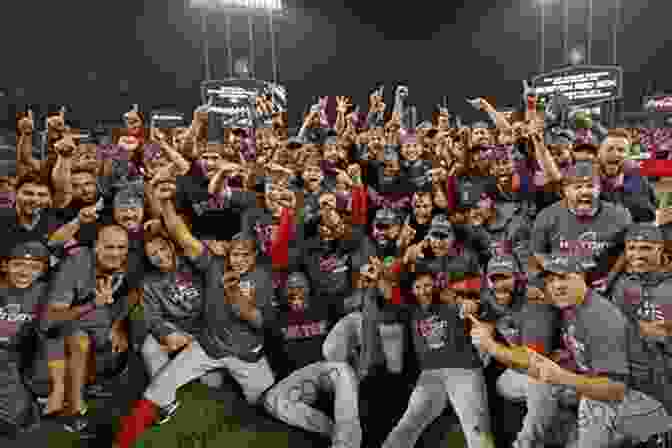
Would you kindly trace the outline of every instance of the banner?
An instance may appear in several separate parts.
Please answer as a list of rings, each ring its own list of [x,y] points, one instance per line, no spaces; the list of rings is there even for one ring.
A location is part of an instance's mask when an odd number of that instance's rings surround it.
[[[257,112],[256,100],[259,95],[269,98],[272,102],[272,113],[287,111],[287,95],[284,87],[269,82],[251,79],[228,79],[222,80],[205,81],[201,85],[202,103],[206,104],[211,101],[210,111],[215,113],[222,119],[222,128],[233,127],[250,128],[260,124],[270,125],[272,115],[268,114],[265,116]]]
[[[657,95],[659,96],[646,97],[644,103],[644,110],[647,112],[657,112],[668,113],[672,112],[672,95]]]
[[[586,107],[622,98],[623,81],[622,68],[617,66],[574,66],[560,69],[534,77],[532,82],[539,96],[550,97],[556,92],[564,94],[569,100],[570,106],[579,107]]]

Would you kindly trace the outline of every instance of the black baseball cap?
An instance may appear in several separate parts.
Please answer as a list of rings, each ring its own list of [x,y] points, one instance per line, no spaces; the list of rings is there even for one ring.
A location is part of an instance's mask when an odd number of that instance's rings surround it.
[[[560,274],[575,273],[582,273],[592,268],[595,264],[591,259],[563,253],[556,253],[550,255],[545,258],[542,269],[542,275],[546,275],[550,273]]]
[[[12,248],[9,254],[9,258],[28,258],[45,259],[49,259],[50,255],[49,251],[46,246],[42,243],[38,241],[30,241],[26,242],[23,242],[16,245]]]
[[[595,163],[589,160],[579,160],[569,167],[567,172],[564,177],[568,181],[589,178],[594,178],[597,172]]]
[[[663,242],[665,239],[661,229],[651,224],[635,223],[628,227],[625,239],[627,241],[642,241]]]
[[[487,266],[487,273],[488,277],[500,274],[512,275],[518,271],[516,261],[514,257],[510,255],[501,255],[492,258],[489,262]]]

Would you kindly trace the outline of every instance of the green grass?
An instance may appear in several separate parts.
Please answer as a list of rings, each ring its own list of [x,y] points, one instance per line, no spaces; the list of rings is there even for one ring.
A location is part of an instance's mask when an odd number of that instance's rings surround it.
[[[281,423],[260,429],[254,429],[249,423],[255,417],[231,415],[236,406],[212,398],[208,387],[199,383],[192,383],[178,391],[178,399],[183,403],[171,421],[161,426],[148,429],[136,443],[135,448],[213,448],[217,447],[242,448],[290,448],[313,448],[328,447],[328,441],[322,445],[314,444],[299,431],[293,430]],[[62,431],[49,434],[49,447],[76,448],[83,446],[76,436]],[[446,428],[447,432],[438,446],[445,448],[465,448],[466,444],[463,434]],[[90,415],[94,415],[104,402],[90,402]]]

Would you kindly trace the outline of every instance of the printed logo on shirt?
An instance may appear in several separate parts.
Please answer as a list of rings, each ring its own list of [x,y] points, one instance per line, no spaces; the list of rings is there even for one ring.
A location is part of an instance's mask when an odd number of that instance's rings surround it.
[[[661,306],[657,304],[653,303],[649,301],[644,301],[638,308],[636,313],[639,320],[652,321],[658,321],[665,320],[665,314]]]
[[[348,269],[350,256],[347,254],[341,257],[338,257],[334,255],[324,256],[320,258],[320,270],[323,272],[335,273],[339,273],[346,272]]]
[[[26,313],[21,311],[21,305],[17,304],[11,304],[0,309],[0,337],[4,338],[8,338],[16,334],[23,323],[34,321],[34,313]]]
[[[571,354],[578,369],[583,372],[587,372],[591,370],[587,361],[585,344],[578,340],[576,336],[576,325],[573,323],[569,323],[562,331],[562,340],[564,345]]]
[[[445,320],[441,320],[438,316],[432,316],[428,318],[419,320],[416,323],[416,330],[419,335],[425,338],[425,340],[429,349],[438,349],[444,347],[447,334],[447,323]]]
[[[611,247],[613,243],[606,241],[598,241],[597,234],[593,230],[580,235],[577,240],[572,241],[561,237],[560,244],[560,249],[567,252],[571,256],[585,257],[598,256],[605,250]]]
[[[281,329],[286,339],[298,339],[315,337],[319,336],[323,336],[327,334],[327,321],[320,321],[318,322],[308,322],[301,324],[290,325]]]

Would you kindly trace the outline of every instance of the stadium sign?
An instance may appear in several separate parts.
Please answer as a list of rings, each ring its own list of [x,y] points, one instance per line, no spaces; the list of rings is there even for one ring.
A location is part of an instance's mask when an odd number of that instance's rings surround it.
[[[569,100],[570,107],[586,107],[622,98],[623,80],[622,68],[617,66],[600,66],[584,65],[563,68],[533,77],[532,83],[536,90],[538,95],[544,97],[549,97],[556,93],[565,95]]]
[[[218,80],[206,81],[201,84],[201,97],[203,104],[211,103],[210,111],[215,113],[222,118],[222,127],[253,127],[255,121],[260,124],[271,124],[272,114],[262,115],[256,111],[256,100],[259,95],[270,98],[272,102],[272,113],[287,111],[287,98],[286,91],[283,86],[264,81],[249,79],[228,79],[226,80]]]
[[[667,113],[672,112],[672,95],[660,95],[658,96],[648,97],[645,99],[644,106],[645,111],[650,112],[662,112]]]

